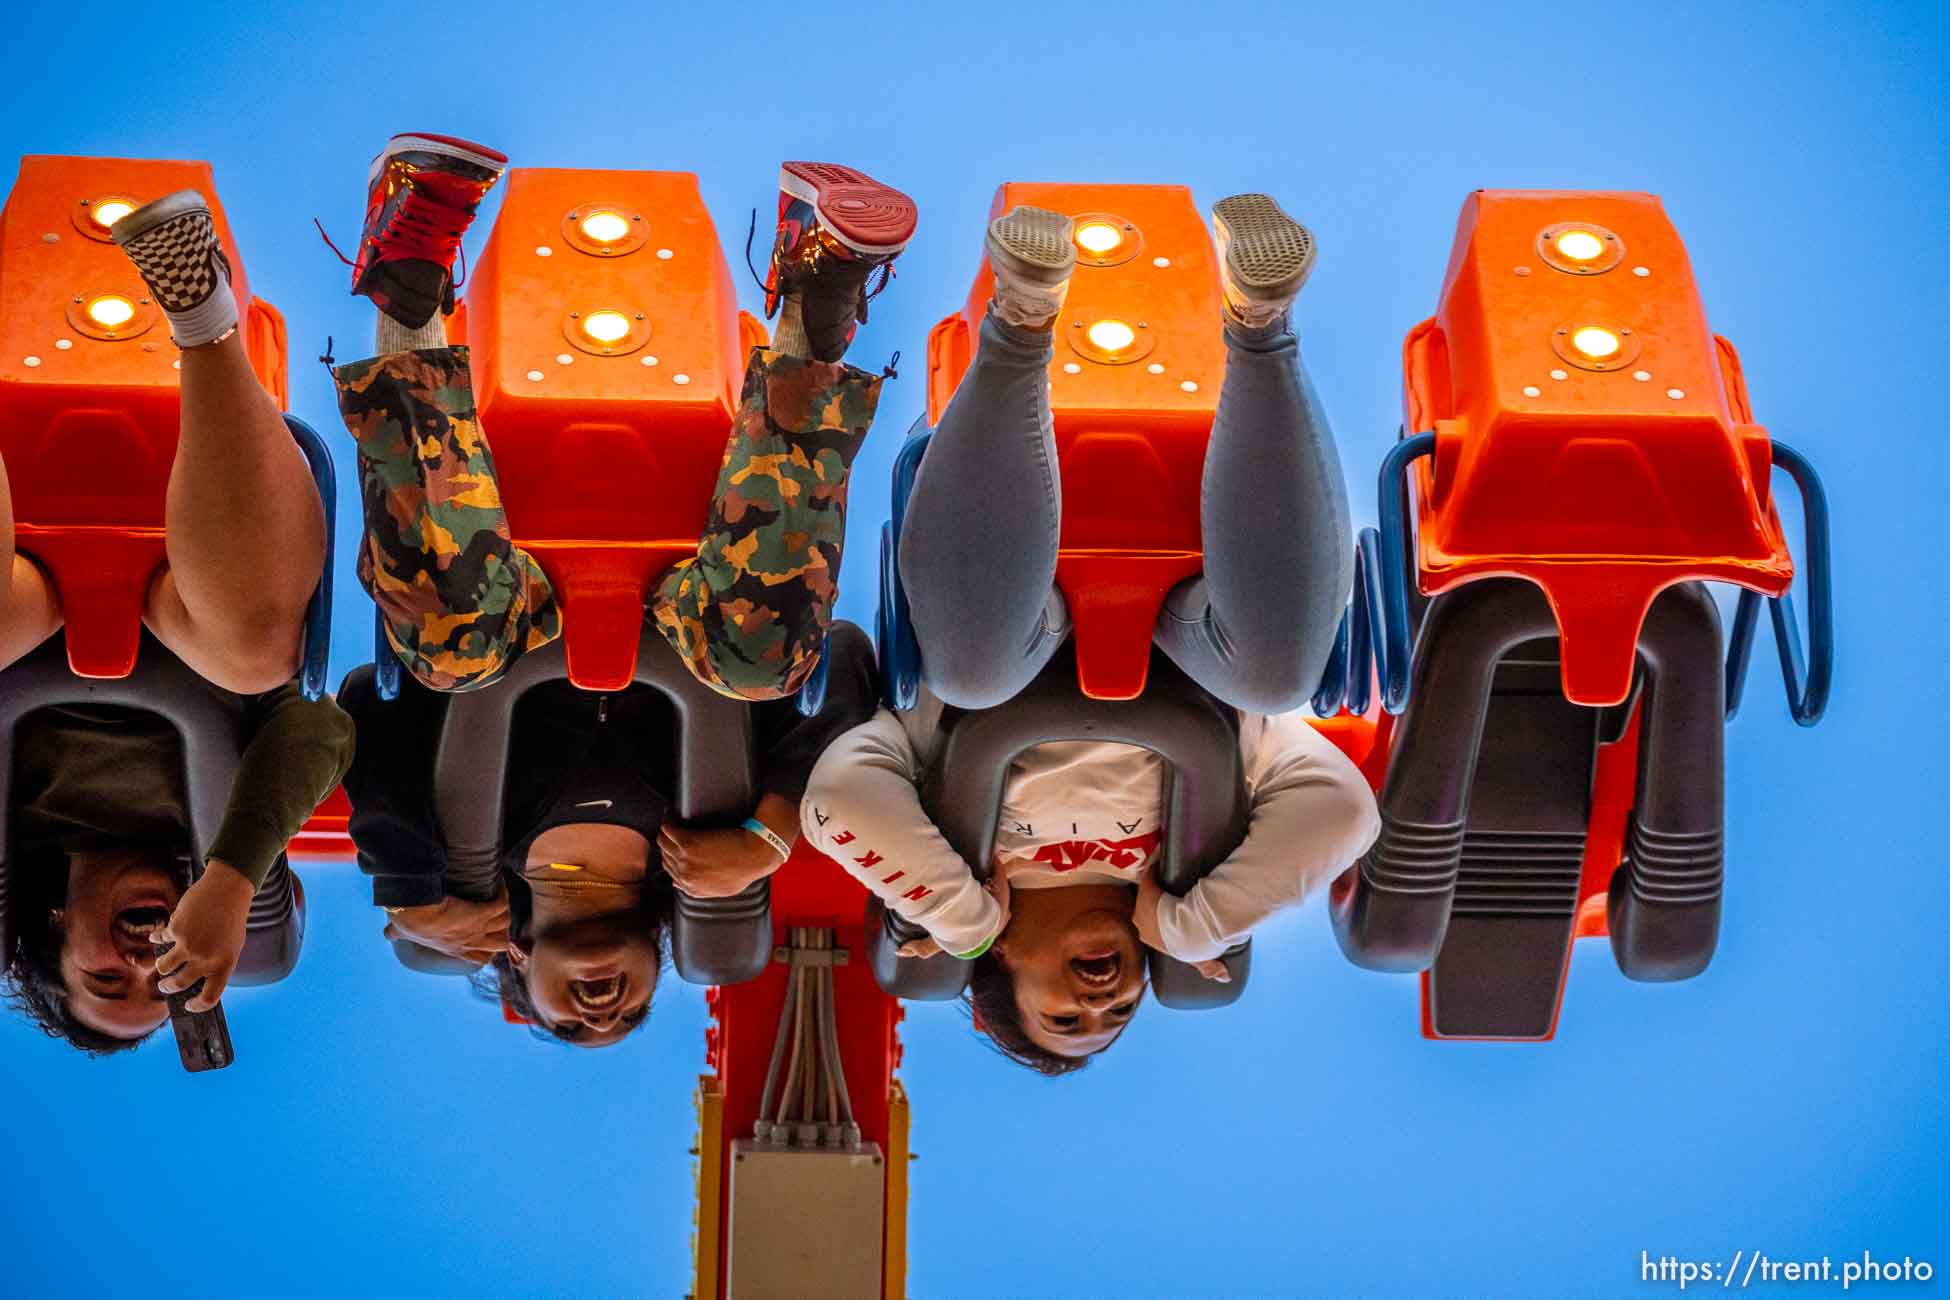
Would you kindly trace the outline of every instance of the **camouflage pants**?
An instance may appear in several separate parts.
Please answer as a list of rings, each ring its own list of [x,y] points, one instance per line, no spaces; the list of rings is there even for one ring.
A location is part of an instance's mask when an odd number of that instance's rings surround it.
[[[381,609],[392,648],[415,678],[437,691],[465,691],[488,685],[519,657],[561,635],[561,614],[547,575],[510,537],[489,447],[476,418],[466,347],[391,354],[334,369],[342,415],[356,443],[365,529],[358,561],[358,578]],[[653,591],[648,610],[660,631],[702,681],[723,694],[756,701],[795,693],[817,665],[835,599],[843,544],[848,471],[874,416],[882,380],[856,368],[754,349],[697,555],[670,568]]]

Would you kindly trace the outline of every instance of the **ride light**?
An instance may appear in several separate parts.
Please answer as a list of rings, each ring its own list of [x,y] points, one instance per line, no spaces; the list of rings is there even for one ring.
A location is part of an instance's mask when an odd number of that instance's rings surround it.
[[[1552,348],[1561,360],[1586,371],[1609,371],[1623,369],[1636,360],[1640,349],[1640,340],[1631,328],[1588,322],[1570,323],[1555,330],[1552,336]]]
[[[1605,247],[1602,239],[1588,231],[1580,229],[1573,229],[1560,234],[1555,241],[1558,251],[1567,258],[1579,262],[1590,262],[1602,255]]]
[[[631,330],[630,321],[620,313],[612,311],[599,311],[586,316],[582,323],[583,332],[601,345],[613,345],[628,337]]]
[[[1572,346],[1585,356],[1593,360],[1606,360],[1616,355],[1622,345],[1619,336],[1607,329],[1596,326],[1585,326],[1575,330],[1571,336]]]
[[[1071,321],[1064,333],[1073,351],[1087,360],[1106,365],[1121,365],[1137,361],[1149,354],[1157,341],[1144,322],[1133,323],[1121,318],[1108,316],[1095,319],[1080,318]]]
[[[118,294],[102,294],[94,297],[85,304],[84,310],[89,319],[104,330],[115,331],[127,325],[136,316],[136,306],[130,300]]]
[[[1088,327],[1085,335],[1093,345],[1108,353],[1117,353],[1129,349],[1136,341],[1136,331],[1128,324],[1120,320],[1106,319],[1095,322]]]
[[[628,236],[631,224],[618,213],[603,208],[583,216],[580,228],[586,237],[599,244],[613,244]]]
[[[608,257],[626,255],[643,246],[649,237],[648,224],[639,212],[627,205],[614,203],[594,203],[580,206],[567,213],[562,222],[563,237],[570,246],[586,254]]]
[[[1088,267],[1107,267],[1119,265],[1134,258],[1142,247],[1142,236],[1135,224],[1115,214],[1103,212],[1078,213],[1073,219],[1072,240],[1078,251],[1078,265]]]
[[[135,210],[135,204],[129,200],[118,198],[109,198],[96,201],[91,207],[90,214],[92,220],[104,230],[111,228],[115,223]]]
[[[1075,228],[1074,239],[1078,246],[1086,252],[1100,256],[1116,248],[1122,241],[1122,234],[1106,221],[1088,221]]]
[[[79,200],[71,211],[71,221],[77,231],[88,238],[100,242],[109,242],[112,226],[140,206],[138,200],[122,194],[108,194]]]
[[[1624,256],[1624,242],[1611,230],[1586,222],[1563,222],[1551,225],[1539,233],[1536,240],[1537,252],[1547,264],[1560,271],[1580,275],[1598,275],[1617,266]]]
[[[649,339],[651,331],[644,314],[611,307],[601,307],[592,310],[572,311],[563,319],[561,330],[564,339],[579,352],[595,356],[621,356],[636,353]],[[571,364],[574,354],[565,352],[556,357],[558,364]]]
[[[149,300],[122,289],[97,289],[74,294],[68,301],[65,314],[69,325],[83,336],[101,341],[110,342],[133,338],[147,331],[157,319],[157,310]]]

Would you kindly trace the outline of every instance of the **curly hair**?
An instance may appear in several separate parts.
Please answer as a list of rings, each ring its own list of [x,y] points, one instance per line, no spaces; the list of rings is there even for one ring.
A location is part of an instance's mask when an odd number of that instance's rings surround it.
[[[0,969],[0,989],[9,1005],[24,1013],[48,1037],[61,1040],[94,1058],[133,1050],[147,1040],[155,1031],[131,1039],[100,1032],[82,1022],[74,1013],[60,967],[65,938],[60,929],[48,921],[49,913],[65,901],[67,878],[65,856],[57,849],[32,851],[10,864],[8,872],[15,896],[9,906],[20,923],[4,955],[4,969]]]
[[[581,1024],[547,1027],[533,1000],[525,973],[503,953],[498,953],[469,980],[477,995],[514,1013],[527,1022],[534,1037],[542,1041],[573,1045],[583,1032]],[[655,872],[645,882],[641,909],[657,971],[664,969],[666,936],[675,902],[667,877]],[[507,873],[510,936],[526,937],[532,920],[533,900],[526,882],[516,873]],[[633,1033],[647,1021],[654,999],[622,1023]]]
[[[1026,1034],[1016,1000],[1013,976],[992,949],[974,960],[969,985],[963,1001],[978,1029],[999,1054],[1046,1077],[1058,1077],[1080,1071],[1088,1065],[1092,1056],[1073,1057],[1061,1055],[1037,1044]]]

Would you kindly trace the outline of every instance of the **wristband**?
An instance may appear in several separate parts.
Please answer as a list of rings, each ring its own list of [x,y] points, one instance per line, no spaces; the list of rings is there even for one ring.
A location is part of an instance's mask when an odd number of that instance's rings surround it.
[[[790,857],[791,849],[790,845],[761,821],[754,817],[745,819],[742,827],[766,842],[779,856],[781,863]]]
[[[973,961],[988,952],[993,944],[996,936],[992,936],[978,947],[966,953],[952,954],[956,959],[964,961]]]

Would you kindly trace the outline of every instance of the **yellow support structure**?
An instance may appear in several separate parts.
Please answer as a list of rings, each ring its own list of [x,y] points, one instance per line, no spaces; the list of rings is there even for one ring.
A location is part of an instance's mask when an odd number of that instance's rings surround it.
[[[883,1257],[884,1265],[883,1300],[905,1300],[907,1267],[906,1253],[910,1111],[907,1097],[900,1082],[896,1079],[889,1087],[886,1156],[886,1190]]]
[[[697,1135],[693,1151],[696,1198],[692,1239],[694,1254],[694,1278],[689,1300],[718,1300],[720,1293],[719,1267],[723,1161],[723,1098],[716,1075],[700,1076],[694,1098],[697,1115]],[[905,1147],[905,1119],[903,1110],[902,1139]]]

